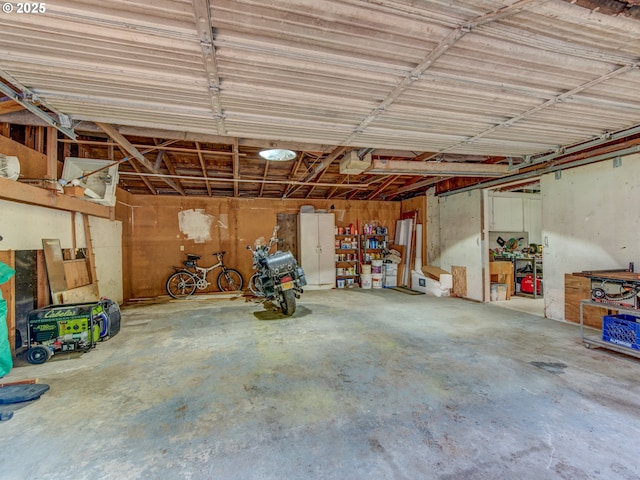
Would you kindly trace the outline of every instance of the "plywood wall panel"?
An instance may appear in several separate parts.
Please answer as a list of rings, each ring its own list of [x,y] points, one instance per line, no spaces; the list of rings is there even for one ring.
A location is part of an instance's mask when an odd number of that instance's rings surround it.
[[[20,162],[20,173],[23,178],[41,179],[45,177],[47,172],[47,156],[41,153],[4,136],[0,135],[0,153],[12,156],[17,156]]]
[[[123,230],[123,235],[129,231],[126,241],[129,245],[130,259],[124,262],[125,285],[130,285],[130,293],[124,298],[142,298],[164,295],[166,278],[173,272],[171,265],[181,266],[187,252],[202,255],[200,265],[210,265],[215,259],[211,254],[217,251],[226,251],[225,264],[239,270],[247,281],[252,273],[252,257],[245,247],[261,237],[268,239],[280,213],[297,214],[303,204],[336,213],[336,225],[343,226],[358,222],[361,227],[365,223],[375,223],[393,228],[400,213],[400,202],[377,202],[336,200],[332,201],[244,199],[228,198],[181,198],[150,196],[131,196],[127,200],[130,211],[130,222]],[[212,219],[210,226],[210,239],[204,242],[196,241],[180,228],[179,214],[186,211],[199,211]],[[214,284],[208,291],[215,291],[216,270],[208,280]],[[127,216],[126,210],[121,214],[124,221]]]

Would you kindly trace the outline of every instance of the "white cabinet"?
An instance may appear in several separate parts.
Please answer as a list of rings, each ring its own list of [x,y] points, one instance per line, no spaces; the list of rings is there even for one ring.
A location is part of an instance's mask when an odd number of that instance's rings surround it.
[[[529,242],[537,243],[541,243],[542,218],[541,211],[541,202],[540,195],[536,194],[516,193],[509,193],[505,194],[495,194],[489,197],[490,203],[490,231],[513,232],[529,232]]]
[[[299,261],[305,272],[307,283],[307,288],[333,288],[336,282],[335,257],[335,238],[334,234],[335,218],[334,213],[299,213],[298,227]]]
[[[523,231],[523,207],[521,198],[495,196],[491,197],[491,224],[490,229],[494,231],[511,231],[516,232]]]

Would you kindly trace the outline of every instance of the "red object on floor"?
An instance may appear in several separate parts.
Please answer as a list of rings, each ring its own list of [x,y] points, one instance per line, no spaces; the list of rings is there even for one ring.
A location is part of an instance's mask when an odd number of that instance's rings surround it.
[[[521,281],[521,292],[526,293],[533,294],[534,292],[533,275],[526,275]],[[536,284],[536,293],[541,295],[542,290],[542,286],[540,277],[537,277],[536,280],[537,286]]]

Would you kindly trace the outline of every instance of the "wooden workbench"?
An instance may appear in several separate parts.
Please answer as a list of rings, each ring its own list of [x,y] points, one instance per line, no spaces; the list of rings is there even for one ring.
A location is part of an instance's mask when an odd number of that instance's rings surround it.
[[[507,284],[507,290],[506,299],[509,300],[514,293],[514,264],[510,261],[495,261],[489,262],[490,268],[490,274],[491,282]]]

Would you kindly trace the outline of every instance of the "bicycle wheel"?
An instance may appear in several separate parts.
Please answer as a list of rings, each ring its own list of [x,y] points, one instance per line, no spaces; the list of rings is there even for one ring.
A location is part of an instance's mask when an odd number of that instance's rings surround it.
[[[225,269],[218,275],[217,280],[217,284],[220,291],[224,291],[228,292],[233,291],[238,291],[242,290],[244,283],[243,277],[237,270],[233,269]]]
[[[179,271],[170,276],[166,283],[166,292],[172,297],[178,299],[183,299],[188,297],[193,294],[196,288],[196,278],[190,273],[186,271]]]

